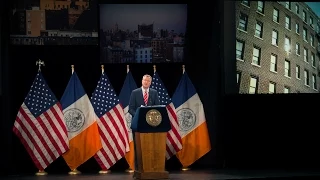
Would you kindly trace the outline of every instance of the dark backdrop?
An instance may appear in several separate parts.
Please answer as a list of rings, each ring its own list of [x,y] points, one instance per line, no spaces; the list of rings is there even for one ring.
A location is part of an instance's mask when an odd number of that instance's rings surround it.
[[[319,94],[259,95],[245,95],[231,94],[236,92],[235,58],[234,9],[234,3],[230,3],[224,6],[222,0],[213,5],[198,1],[189,4],[192,12],[188,22],[189,34],[190,62],[186,65],[186,69],[197,90],[204,105],[213,150],[196,162],[192,167],[196,169],[205,168],[291,168],[320,168],[318,117],[318,108]],[[75,64],[75,69],[85,89],[90,97],[101,73],[99,59],[99,47],[92,46],[9,46],[8,21],[1,21],[1,54],[2,84],[1,109],[0,132],[2,145],[0,149],[2,157],[0,161],[2,174],[20,174],[33,173],[37,170],[20,142],[12,133],[12,127],[17,112],[29,89],[37,71],[36,60],[40,59],[45,61],[46,65],[42,70],[44,76],[55,95],[60,99],[71,74],[71,64]],[[181,76],[181,64],[157,64],[157,70],[171,97]],[[119,93],[126,74],[126,64],[105,64],[105,70],[117,93]],[[137,84],[140,85],[141,76],[146,73],[153,74],[152,64],[129,65]],[[48,173],[61,173],[66,174],[69,170],[61,157],[47,168]],[[96,162],[91,159],[78,169],[85,173],[96,172],[100,169]],[[181,167],[176,157],[167,162],[167,170],[175,170]],[[111,169],[124,171],[128,166],[123,159]],[[3,12],[2,19],[6,19],[9,15]],[[7,7],[6,4],[0,8]]]

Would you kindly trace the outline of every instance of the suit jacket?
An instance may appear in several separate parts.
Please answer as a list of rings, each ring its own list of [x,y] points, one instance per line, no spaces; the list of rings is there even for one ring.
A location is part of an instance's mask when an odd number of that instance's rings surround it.
[[[134,90],[133,90],[131,94],[129,104],[129,108],[128,112],[134,117],[136,111],[138,107],[142,106],[141,105],[145,106],[143,95],[143,93],[142,88],[138,88]],[[149,88],[148,99],[147,106],[160,105],[159,97],[157,92],[155,89]]]

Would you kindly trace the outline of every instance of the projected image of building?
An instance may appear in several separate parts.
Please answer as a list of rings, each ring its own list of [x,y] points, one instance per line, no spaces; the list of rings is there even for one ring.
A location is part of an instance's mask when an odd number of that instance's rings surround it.
[[[98,45],[98,26],[96,18],[97,14],[96,0],[20,0],[11,2],[10,19],[10,40],[12,45]]]
[[[319,37],[320,19],[310,7],[304,2],[281,2],[277,1],[273,2],[261,1],[236,1],[236,53],[237,75],[237,81],[239,89],[239,93],[251,93],[249,94],[260,93],[319,93],[320,80],[319,77],[319,55],[320,51]]]

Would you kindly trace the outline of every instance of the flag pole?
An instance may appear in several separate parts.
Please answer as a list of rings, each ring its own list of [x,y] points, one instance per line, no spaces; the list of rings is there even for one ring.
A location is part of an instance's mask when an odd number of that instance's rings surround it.
[[[130,168],[130,165],[129,168],[126,170],[124,171],[128,173],[133,173],[134,171],[134,170]],[[130,69],[128,64],[127,66],[127,73],[128,73]]]
[[[134,171],[134,170],[130,168],[130,165],[129,168],[124,172],[131,173],[135,172]],[[128,73],[130,69],[128,64],[127,66],[127,73]]]
[[[103,169],[99,171],[99,174],[107,174],[111,172],[111,171],[107,169]],[[101,72],[103,75],[104,71],[104,65],[101,65]]]
[[[183,171],[188,171],[191,169],[187,166],[184,166],[180,169]],[[185,72],[185,65],[182,65],[182,69],[184,75]]]
[[[156,72],[156,65],[153,65],[154,73]]]
[[[72,73],[73,75],[74,71],[74,65],[71,65]]]
[[[80,174],[82,173],[76,169],[78,168],[76,168],[72,170],[67,174],[71,175],[75,175]],[[74,71],[74,65],[71,65],[72,73],[73,75]]]
[[[42,66],[46,65],[43,63],[45,62],[39,59],[40,60],[36,61],[36,65],[38,65],[39,69],[38,67],[38,72],[41,72],[41,66],[44,65]],[[36,173],[35,174],[35,175],[40,176],[48,175],[46,174],[48,173],[43,170],[40,170]]]
[[[39,67],[38,71],[40,72],[41,70],[41,65],[45,66],[44,61],[43,61],[39,59],[40,60],[36,61],[36,65],[40,66]]]
[[[101,65],[102,75],[104,72],[104,65]]]

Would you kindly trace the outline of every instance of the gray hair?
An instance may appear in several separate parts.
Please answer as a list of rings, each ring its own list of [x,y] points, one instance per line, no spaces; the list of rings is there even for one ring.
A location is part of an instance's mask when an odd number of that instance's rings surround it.
[[[148,74],[146,74],[142,77],[144,78],[145,77],[149,77],[151,80],[152,82],[152,76]]]

